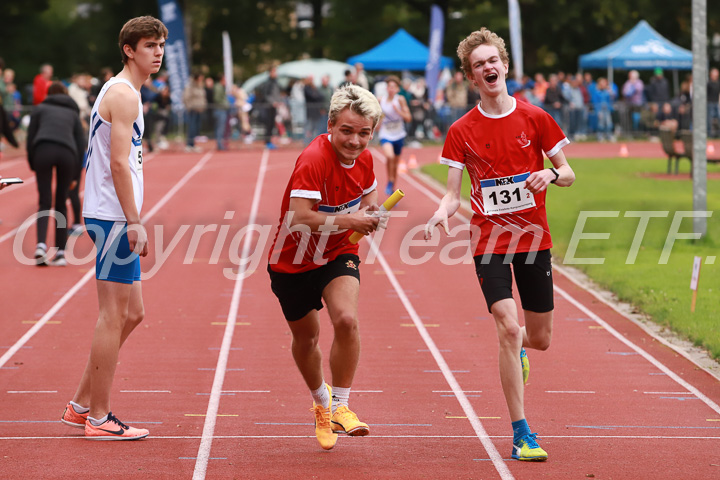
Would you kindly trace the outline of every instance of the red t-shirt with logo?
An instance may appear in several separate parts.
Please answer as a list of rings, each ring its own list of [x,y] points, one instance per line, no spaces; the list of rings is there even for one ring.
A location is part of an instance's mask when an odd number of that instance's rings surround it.
[[[323,234],[316,232],[310,234],[301,232],[298,225],[290,229],[286,220],[289,210],[290,198],[307,198],[315,201],[313,210],[333,216],[353,213],[359,210],[362,197],[375,190],[377,183],[373,170],[373,161],[371,153],[365,149],[351,165],[343,164],[338,158],[331,144],[329,134],[324,134],[315,138],[301,154],[297,160],[283,198],[278,229],[269,256],[270,269],[280,273],[299,273],[315,269],[343,254],[358,254],[359,245],[348,242],[351,230],[336,230]]]
[[[456,121],[450,128],[443,148],[441,162],[453,168],[467,168],[471,181],[471,201],[474,214],[471,222],[474,227],[473,242],[477,241],[474,255],[489,253],[527,252],[544,250],[553,247],[548,226],[545,205],[546,191],[534,195],[534,206],[524,206],[520,200],[520,193],[529,199],[532,194],[517,188],[526,179],[526,175],[544,168],[543,151],[549,158],[555,155],[570,142],[552,117],[545,111],[528,103],[518,102],[512,97],[513,106],[509,112],[501,115],[492,115],[485,112],[478,106]],[[514,204],[517,195],[518,207],[509,207],[506,212],[502,211],[502,203]],[[487,190],[484,196],[482,189],[488,186],[495,187]],[[491,202],[486,209],[485,201]]]

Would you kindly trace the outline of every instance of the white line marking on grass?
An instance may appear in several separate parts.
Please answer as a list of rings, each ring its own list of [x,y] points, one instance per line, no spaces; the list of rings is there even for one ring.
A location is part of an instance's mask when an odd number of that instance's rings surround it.
[[[95,274],[95,265],[47,311],[40,320],[17,341],[0,359],[0,369],[4,366],[6,362],[45,325]],[[207,162],[211,157],[213,153],[208,153],[199,160],[197,164],[180,179],[171,190],[164,195],[151,211],[143,217],[142,222],[144,224],[154,216],[160,208],[166,204],[175,193],[191,179]]]
[[[218,411],[231,344],[238,312],[239,304],[248,264],[242,264],[239,268],[238,275],[234,285],[230,308],[220,350],[203,429],[202,436],[193,475],[193,480],[203,480],[206,474]],[[247,224],[252,225],[256,223],[263,183],[267,169],[269,150],[265,149],[262,156],[249,218]],[[252,239],[254,235],[247,233],[244,239],[241,258],[248,258],[250,253]]]
[[[481,422],[477,419],[477,415],[458,383],[446,362],[413,306],[383,255],[379,250],[374,242],[370,242],[370,247],[376,255],[389,280],[397,293],[400,300],[416,326],[417,330],[433,356],[442,373],[468,418],[476,434],[492,461],[501,478],[507,480],[514,478],[505,464],[501,456],[488,436]]]

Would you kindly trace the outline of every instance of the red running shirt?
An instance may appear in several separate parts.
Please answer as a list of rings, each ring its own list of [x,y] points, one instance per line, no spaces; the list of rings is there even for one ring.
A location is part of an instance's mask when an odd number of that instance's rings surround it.
[[[536,205],[508,212],[487,213],[482,188],[490,184],[509,186],[505,197],[497,195],[488,197],[494,200],[487,210],[492,210],[501,201],[514,199],[514,183],[524,180],[523,175],[544,169],[543,151],[549,158],[555,155],[570,142],[552,117],[545,111],[528,103],[518,102],[512,97],[513,106],[509,112],[501,115],[492,115],[485,112],[478,105],[454,123],[450,128],[443,148],[441,162],[453,168],[467,168],[471,181],[471,201],[474,214],[471,222],[474,227],[473,242],[478,241],[474,254],[541,251],[552,247],[545,207],[546,190],[533,196]]]
[[[331,144],[328,133],[315,138],[299,156],[283,197],[278,229],[269,256],[270,269],[280,273],[299,273],[315,269],[334,259],[341,254],[358,254],[359,245],[348,242],[351,230],[338,230],[321,235],[318,231],[311,234],[300,232],[297,225],[290,230],[285,219],[289,211],[290,198],[305,198],[315,200],[314,210],[332,216],[353,213],[359,210],[362,197],[375,190],[377,183],[373,170],[373,161],[371,153],[365,149],[352,165],[345,165],[338,158]]]

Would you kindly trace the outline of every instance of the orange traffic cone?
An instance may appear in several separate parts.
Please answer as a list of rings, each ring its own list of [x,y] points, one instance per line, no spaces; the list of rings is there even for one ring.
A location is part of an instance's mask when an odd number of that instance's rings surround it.
[[[411,155],[408,162],[408,168],[413,169],[417,168],[418,166],[417,160],[415,155]]]
[[[713,143],[708,143],[707,146],[706,151],[706,155],[709,157],[714,155],[715,153],[715,149]]]
[[[625,158],[628,157],[629,153],[626,144],[622,144],[619,153],[619,157]]]
[[[406,162],[403,160],[401,160],[398,165],[398,172],[399,174],[403,174],[407,173],[408,170]]]

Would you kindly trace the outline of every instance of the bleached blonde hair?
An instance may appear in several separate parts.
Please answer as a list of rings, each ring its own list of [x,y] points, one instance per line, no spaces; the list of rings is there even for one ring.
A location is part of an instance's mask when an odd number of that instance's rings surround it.
[[[382,110],[375,96],[367,90],[359,86],[350,84],[342,87],[335,91],[332,97],[328,115],[331,124],[335,125],[338,117],[343,110],[348,109],[367,119],[371,119],[373,124],[373,129],[376,127],[382,115]]]

